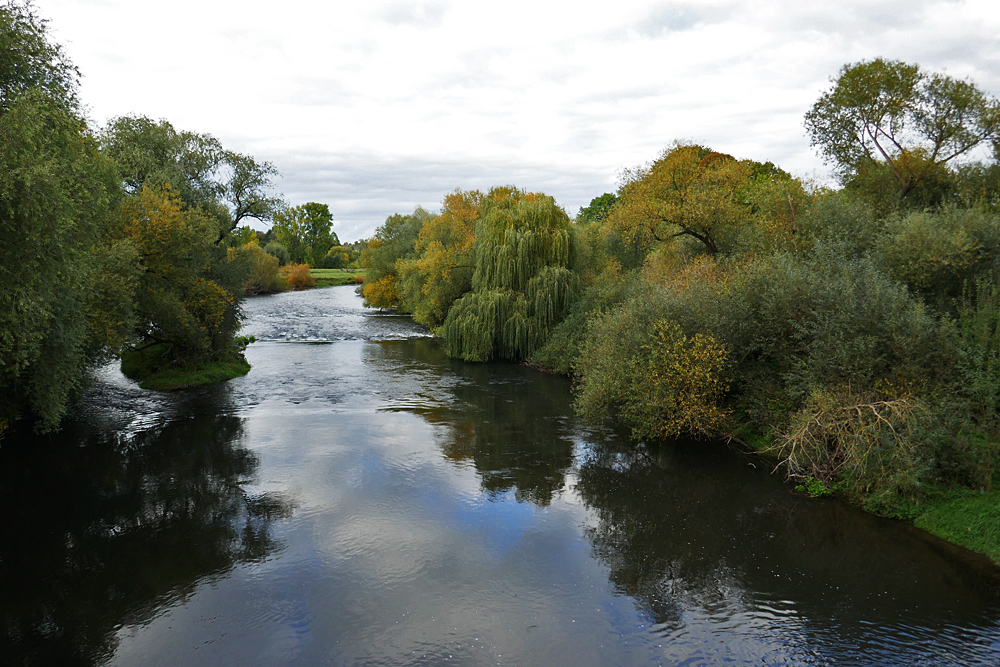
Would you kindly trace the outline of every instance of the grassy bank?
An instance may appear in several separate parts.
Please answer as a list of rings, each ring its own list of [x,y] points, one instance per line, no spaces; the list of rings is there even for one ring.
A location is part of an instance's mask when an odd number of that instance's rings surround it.
[[[967,489],[957,489],[933,494],[914,520],[915,525],[947,541],[986,555],[1000,566],[1000,491],[978,491]]]
[[[316,281],[316,287],[325,287],[352,284],[360,284],[363,280],[363,273],[355,270],[335,269],[311,269],[310,274]]]
[[[154,345],[140,350],[132,350],[122,354],[121,370],[126,376],[139,382],[141,388],[159,391],[169,391],[207,385],[227,380],[247,374],[251,367],[243,355],[243,350],[250,339],[237,339],[238,347],[227,354],[185,365],[179,365],[172,363],[167,355],[168,350],[165,344]]]
[[[989,557],[995,564],[1000,565],[1000,490],[974,489],[963,487],[950,488],[940,485],[926,488],[921,498],[896,497],[890,502],[879,501],[871,497],[845,492],[841,484],[828,485],[810,476],[794,485],[796,491],[814,497],[834,497],[876,515],[906,521],[943,540]],[[749,436],[746,440],[737,436],[745,451],[761,456],[776,465],[779,459],[775,457],[776,442],[747,427],[739,436]],[[994,475],[992,484],[996,486],[1000,479]]]

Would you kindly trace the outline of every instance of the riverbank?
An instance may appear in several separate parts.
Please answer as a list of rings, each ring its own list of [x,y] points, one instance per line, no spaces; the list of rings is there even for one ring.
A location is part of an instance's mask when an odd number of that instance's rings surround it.
[[[949,488],[940,485],[926,489],[920,499],[898,499],[892,504],[875,504],[867,497],[845,493],[835,484],[831,486],[812,478],[787,481],[799,492],[814,498],[833,497],[877,516],[904,521],[945,541],[988,557],[995,565],[1000,566],[1000,490],[989,489]],[[779,444],[746,425],[742,429],[738,428],[739,437],[732,437],[755,455],[760,456],[776,467],[783,462],[774,454]]]

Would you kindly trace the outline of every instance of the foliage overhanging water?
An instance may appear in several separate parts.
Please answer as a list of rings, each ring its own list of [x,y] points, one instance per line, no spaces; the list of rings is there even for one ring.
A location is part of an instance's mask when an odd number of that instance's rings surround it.
[[[988,563],[901,524],[872,517],[837,502],[796,497],[766,468],[715,444],[682,442],[639,447],[618,433],[586,430],[572,417],[569,381],[510,364],[470,365],[446,358],[437,343],[405,318],[363,311],[352,289],[345,286],[248,300],[251,374],[223,385],[168,396],[139,390],[112,368],[103,369],[66,429],[52,437],[9,439],[0,448],[0,564],[1,654],[16,664],[155,665],[593,664],[994,665],[1000,662],[1000,581]]]

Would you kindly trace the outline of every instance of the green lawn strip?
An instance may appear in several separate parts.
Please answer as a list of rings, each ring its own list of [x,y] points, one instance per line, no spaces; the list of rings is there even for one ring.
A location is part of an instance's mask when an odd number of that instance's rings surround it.
[[[988,556],[995,562],[1000,564],[1000,490],[984,492],[967,489],[957,489],[943,492],[932,497],[926,505],[926,509],[914,521],[915,525],[945,540]]]
[[[160,367],[164,346],[153,346],[142,350],[123,353],[121,369],[126,376],[138,381],[141,388],[159,391],[168,391],[217,383],[247,374],[251,367],[242,354],[235,351],[227,355],[182,366]]]
[[[351,284],[355,284],[355,276],[363,275],[363,272],[340,269],[311,269],[310,274],[316,281],[316,287],[324,287]]]

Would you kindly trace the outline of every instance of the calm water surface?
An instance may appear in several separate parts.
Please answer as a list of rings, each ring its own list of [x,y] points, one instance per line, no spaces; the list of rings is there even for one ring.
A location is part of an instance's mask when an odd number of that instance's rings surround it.
[[[0,664],[24,665],[908,665],[1000,665],[1000,590],[996,570],[982,560],[897,523],[872,517],[833,502],[792,495],[768,467],[712,443],[636,445],[621,434],[584,429],[572,416],[568,381],[509,364],[473,365],[447,359],[436,342],[405,318],[363,311],[351,287],[252,298],[246,331],[262,340],[249,348],[250,375],[220,386],[174,394],[145,393],[112,368],[103,369],[66,429],[53,437],[9,439],[0,447],[0,614]]]

